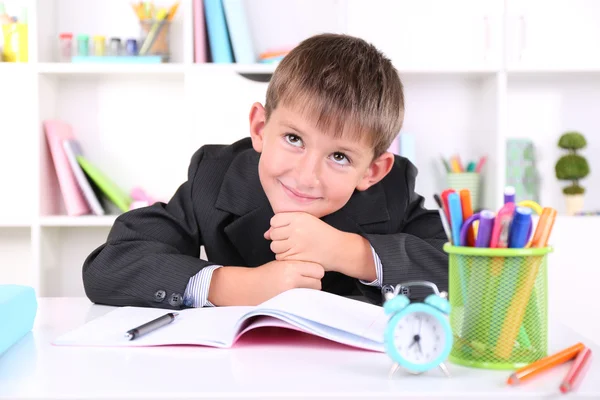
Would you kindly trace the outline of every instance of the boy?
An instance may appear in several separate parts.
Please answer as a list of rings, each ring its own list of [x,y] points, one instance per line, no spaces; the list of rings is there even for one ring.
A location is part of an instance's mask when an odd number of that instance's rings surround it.
[[[105,243],[91,253],[83,265],[83,282],[87,296],[96,303],[169,308],[239,305],[256,305],[288,289],[299,287],[323,290],[341,295],[363,295],[380,304],[382,285],[393,285],[410,280],[428,280],[447,290],[447,256],[441,248],[446,239],[438,213],[423,209],[423,198],[414,192],[417,170],[409,161],[386,151],[402,126],[404,109],[402,84],[392,64],[377,49],[360,39],[343,35],[324,34],[305,39],[284,58],[274,73],[268,88],[265,106],[255,102],[250,111],[250,137],[227,146],[205,145],[192,156],[188,180],[180,186],[168,204],[161,203],[128,212],[118,217]],[[202,244],[208,260],[199,259]]]

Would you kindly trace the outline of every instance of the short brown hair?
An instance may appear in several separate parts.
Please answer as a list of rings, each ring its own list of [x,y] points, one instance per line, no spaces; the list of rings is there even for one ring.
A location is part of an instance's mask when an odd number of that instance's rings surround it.
[[[267,90],[265,108],[267,121],[273,110],[280,105],[298,107],[316,120],[317,127],[338,137],[345,133],[360,141],[365,135],[373,149],[375,158],[384,153],[389,147],[401,128],[404,116],[404,103],[403,86],[396,70],[390,61],[374,46],[359,38],[341,34],[326,33],[313,36],[304,40],[288,53],[279,64],[272,77]]]

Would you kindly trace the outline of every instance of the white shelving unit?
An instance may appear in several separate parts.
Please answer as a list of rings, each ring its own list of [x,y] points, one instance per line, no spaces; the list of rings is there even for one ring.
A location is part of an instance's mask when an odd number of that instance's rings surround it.
[[[29,8],[29,64],[0,64],[0,123],[3,141],[0,151],[0,181],[4,184],[0,203],[0,281],[33,285],[41,296],[82,296],[81,267],[86,256],[104,241],[116,216],[67,217],[42,128],[42,120],[56,117],[71,123],[86,155],[125,190],[140,186],[153,196],[166,201],[186,178],[189,159],[198,147],[210,143],[229,143],[248,135],[247,116],[253,101],[263,101],[267,83],[257,80],[273,72],[273,65],[239,65],[193,64],[191,0],[183,0],[172,28],[173,63],[161,65],[85,65],[56,63],[57,34],[64,31],[122,37],[136,36],[138,27],[127,0],[7,0],[8,10],[21,3]],[[434,207],[432,195],[446,186],[440,158],[458,152],[464,160],[485,155],[483,207],[498,208],[504,185],[506,139],[513,137],[533,138],[540,154],[539,171],[542,176],[542,203],[564,210],[559,184],[553,176],[553,166],[560,153],[555,144],[562,131],[579,128],[588,138],[589,148],[584,150],[593,171],[591,177],[581,183],[588,188],[587,208],[600,208],[597,172],[600,168],[600,123],[595,112],[600,105],[600,3],[593,0],[529,0],[309,0],[251,0],[250,21],[257,52],[289,43],[322,31],[344,32],[363,37],[381,48],[397,66],[405,86],[406,118],[403,130],[417,136],[416,164],[419,169],[417,190],[425,196],[427,206]],[[564,218],[561,225],[585,234],[600,229],[600,218]],[[558,248],[578,248],[578,236],[561,233]],[[585,251],[574,257],[562,250],[562,262],[585,263]],[[557,286],[564,279],[559,275],[553,275]]]

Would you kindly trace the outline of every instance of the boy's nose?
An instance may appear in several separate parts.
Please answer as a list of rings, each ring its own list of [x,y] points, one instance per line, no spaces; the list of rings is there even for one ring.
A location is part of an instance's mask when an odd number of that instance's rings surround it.
[[[313,188],[319,186],[319,179],[320,165],[319,160],[309,157],[304,157],[302,161],[297,165],[296,172],[296,178],[299,191],[303,188]]]

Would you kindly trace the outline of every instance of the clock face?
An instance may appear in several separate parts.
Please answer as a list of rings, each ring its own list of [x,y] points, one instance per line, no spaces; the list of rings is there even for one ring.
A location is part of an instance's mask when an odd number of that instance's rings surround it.
[[[446,348],[446,335],[443,327],[440,321],[429,313],[417,311],[412,313],[407,314],[399,320],[394,329],[393,336],[394,345],[399,355],[407,361],[417,365],[430,363],[437,359]]]

